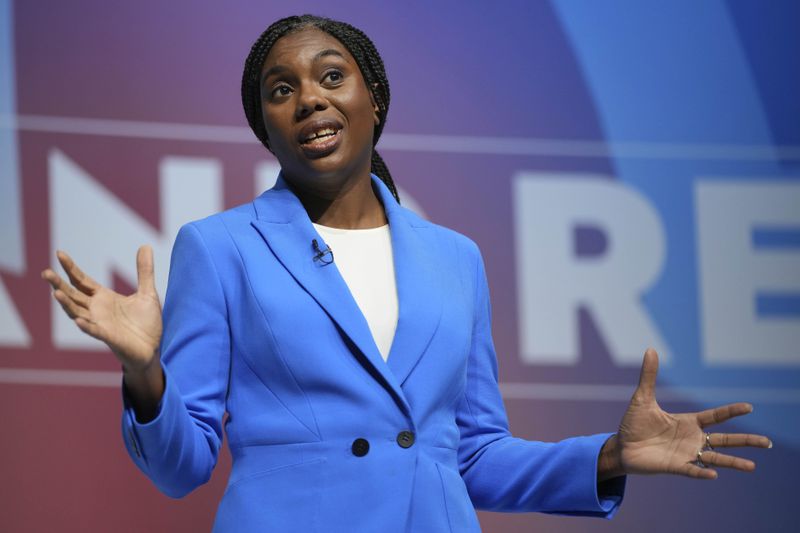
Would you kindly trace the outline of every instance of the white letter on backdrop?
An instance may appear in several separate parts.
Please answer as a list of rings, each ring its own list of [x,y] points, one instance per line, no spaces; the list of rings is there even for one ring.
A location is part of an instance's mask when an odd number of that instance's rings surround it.
[[[521,172],[512,179],[516,238],[516,260],[520,331],[520,355],[527,364],[572,365],[579,360],[579,332],[578,309],[583,306],[590,312],[615,362],[620,365],[639,366],[644,348],[652,346],[658,349],[661,361],[668,362],[670,357],[666,344],[642,303],[642,296],[660,275],[665,257],[665,235],[658,213],[645,198],[626,185],[599,175]],[[601,230],[606,242],[605,251],[588,257],[578,257],[575,250],[575,233],[578,226],[587,226]]]
[[[800,293],[800,252],[794,247],[756,246],[755,230],[789,229],[800,233],[800,185],[786,182],[700,181],[695,186],[702,327],[702,351],[704,360],[711,364],[749,364],[800,365],[800,319],[796,316],[758,317],[756,300],[758,293],[798,297]]]

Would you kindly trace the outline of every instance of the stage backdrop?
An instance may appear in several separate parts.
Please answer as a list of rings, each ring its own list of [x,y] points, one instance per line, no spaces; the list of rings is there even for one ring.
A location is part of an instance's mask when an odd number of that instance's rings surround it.
[[[153,245],[160,292],[163,296],[171,246],[180,224],[250,200],[273,183],[278,166],[247,128],[240,105],[239,76],[250,45],[271,20],[292,13],[311,12],[348,20],[371,35],[386,61],[393,99],[380,147],[406,202],[430,219],[474,238],[484,254],[490,283],[501,385],[514,434],[528,439],[557,440],[571,435],[615,430],[637,378],[642,352],[651,344],[662,353],[658,397],[667,410],[692,410],[743,399],[755,404],[755,414],[724,429],[768,433],[775,449],[746,455],[759,461],[756,474],[723,471],[716,482],[663,478],[630,478],[624,505],[613,522],[537,515],[479,514],[485,531],[798,531],[797,487],[800,470],[800,223],[800,4],[791,1],[613,2],[294,2],[138,1],[0,1],[0,421],[0,531],[208,531],[231,464],[226,450],[211,482],[180,501],[160,494],[126,457],[120,435],[120,368],[110,353],[78,332],[54,305],[39,272],[64,248],[94,277],[126,292],[135,282],[135,251],[142,242]]]

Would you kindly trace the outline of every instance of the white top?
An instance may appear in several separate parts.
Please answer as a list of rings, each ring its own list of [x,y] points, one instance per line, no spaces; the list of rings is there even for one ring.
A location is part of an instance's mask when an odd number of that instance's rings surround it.
[[[384,361],[388,360],[389,351],[396,331],[399,308],[389,225],[366,229],[348,229],[334,228],[313,224],[325,244],[320,243],[320,248],[325,250],[325,245],[330,246],[333,253],[334,263],[338,269],[366,320],[376,345]]]

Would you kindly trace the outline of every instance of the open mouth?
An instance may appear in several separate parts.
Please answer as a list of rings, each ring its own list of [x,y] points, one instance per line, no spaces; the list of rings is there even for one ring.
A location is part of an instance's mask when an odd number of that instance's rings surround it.
[[[306,145],[318,145],[330,140],[339,133],[340,129],[332,127],[326,127],[311,133],[303,139],[301,144]]]
[[[340,123],[330,120],[322,120],[313,124],[309,124],[303,129],[298,137],[301,148],[307,157],[314,158],[323,157],[333,152],[340,143],[342,135],[342,127]]]

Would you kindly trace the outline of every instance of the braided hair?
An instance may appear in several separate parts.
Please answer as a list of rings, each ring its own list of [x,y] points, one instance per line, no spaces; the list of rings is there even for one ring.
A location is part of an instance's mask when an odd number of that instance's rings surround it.
[[[371,171],[383,181],[399,204],[399,197],[391,175],[385,163],[374,147],[382,132],[386,119],[390,98],[390,91],[383,61],[372,41],[360,30],[349,24],[327,18],[307,14],[300,16],[291,16],[276,21],[265,30],[253,45],[245,62],[241,88],[243,108],[249,124],[256,136],[266,148],[270,149],[268,136],[263,120],[261,102],[260,83],[261,69],[269,52],[278,39],[284,36],[310,27],[321,30],[335,38],[348,50],[357,64],[378,108],[379,123],[374,128],[371,162]]]

